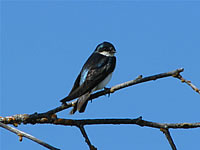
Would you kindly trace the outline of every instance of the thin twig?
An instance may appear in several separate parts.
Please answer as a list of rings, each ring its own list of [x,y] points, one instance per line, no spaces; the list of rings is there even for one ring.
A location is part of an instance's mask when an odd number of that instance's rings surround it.
[[[120,90],[120,89],[135,85],[141,83],[149,81],[153,81],[158,79],[172,76],[174,77],[175,75],[179,75],[180,73],[184,71],[184,69],[182,68],[178,69],[176,69],[176,70],[165,73],[162,73],[146,77],[142,78],[142,76],[141,75],[136,78],[136,79],[125,82],[114,86],[109,89],[106,89],[102,91],[98,92],[97,92],[93,94],[89,97],[89,100],[92,100],[100,96],[108,94],[113,93],[116,91]]]
[[[191,81],[185,79],[179,74],[173,77],[180,79],[181,81],[182,82],[187,84],[188,85],[195,91],[199,94],[200,94],[200,89],[198,89],[195,85],[191,83]]]
[[[169,130],[165,128],[161,128],[160,130],[164,133],[172,149],[173,150],[177,150],[176,146],[170,134]]]
[[[90,149],[91,150],[97,150],[97,148],[96,147],[92,145],[88,137],[83,125],[77,125],[77,126],[80,130],[82,134],[85,139],[85,141],[89,147]]]
[[[31,135],[17,129],[9,126],[5,124],[0,122],[0,125],[1,127],[6,129],[18,135],[20,140],[21,141],[22,141],[22,137],[25,137],[43,146],[51,150],[59,150],[59,149],[52,146],[38,139]]]

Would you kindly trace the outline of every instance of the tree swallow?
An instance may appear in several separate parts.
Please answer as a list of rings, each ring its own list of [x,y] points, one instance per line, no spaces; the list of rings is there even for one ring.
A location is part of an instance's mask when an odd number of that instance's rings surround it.
[[[88,59],[82,68],[81,71],[78,76],[74,83],[73,87],[70,92],[68,96],[61,100],[62,103],[66,103],[64,102],[72,100],[78,97],[78,101],[74,107],[71,111],[70,114],[74,114],[77,109],[80,113],[84,112],[88,102],[88,99],[92,93],[93,92],[97,90],[99,90],[105,87],[111,79],[113,71],[114,71],[116,63],[116,57],[113,55],[117,52],[116,51],[114,47],[111,43],[107,42],[103,42],[97,46],[95,50],[92,54]]]

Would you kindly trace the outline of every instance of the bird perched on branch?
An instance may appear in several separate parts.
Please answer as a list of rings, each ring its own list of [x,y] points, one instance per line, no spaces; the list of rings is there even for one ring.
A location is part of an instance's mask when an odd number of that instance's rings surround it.
[[[111,43],[107,42],[103,42],[97,46],[95,50],[92,54],[88,59],[82,68],[73,86],[73,87],[68,96],[61,100],[62,103],[66,103],[68,101],[78,98],[78,100],[76,104],[72,110],[71,110],[70,114],[74,114],[77,109],[80,113],[84,112],[88,102],[88,99],[92,93],[93,92],[97,90],[99,90],[105,87],[111,79],[113,71],[114,71],[116,63],[116,57],[113,55],[117,52],[116,51],[114,47]]]

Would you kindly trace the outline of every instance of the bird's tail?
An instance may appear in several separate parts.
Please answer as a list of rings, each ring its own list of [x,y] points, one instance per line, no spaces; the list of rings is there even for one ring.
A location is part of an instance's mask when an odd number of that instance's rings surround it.
[[[79,98],[73,109],[70,111],[70,114],[74,114],[77,110],[81,113],[83,113],[85,111],[88,101],[89,96],[90,98],[91,92],[89,92],[85,94],[80,97]]]

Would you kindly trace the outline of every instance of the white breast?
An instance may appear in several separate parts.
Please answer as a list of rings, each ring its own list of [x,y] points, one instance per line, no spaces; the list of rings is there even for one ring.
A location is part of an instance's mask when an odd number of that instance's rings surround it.
[[[101,51],[103,52],[99,52],[99,54],[110,57],[114,56],[114,53],[111,53],[107,51]]]
[[[98,85],[94,90],[94,91],[99,90],[105,87],[111,79],[112,75],[112,73],[110,73],[103,81],[98,84]]]

